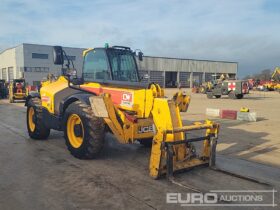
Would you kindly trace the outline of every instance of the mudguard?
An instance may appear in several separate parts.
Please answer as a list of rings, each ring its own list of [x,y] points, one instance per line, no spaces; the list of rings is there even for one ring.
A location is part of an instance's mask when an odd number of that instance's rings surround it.
[[[63,115],[64,112],[68,106],[72,103],[76,101],[80,101],[88,105],[90,105],[89,97],[94,95],[96,94],[92,94],[86,93],[80,92],[82,93],[78,93],[70,96],[61,101],[59,107],[59,114],[60,116]]]
[[[39,93],[37,92],[30,92],[25,101],[25,106],[29,105],[28,104],[28,101],[32,98],[41,98]]]

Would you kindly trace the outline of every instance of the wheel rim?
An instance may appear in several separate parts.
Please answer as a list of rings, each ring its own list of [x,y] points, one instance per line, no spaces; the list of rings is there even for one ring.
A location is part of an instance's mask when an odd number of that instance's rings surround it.
[[[82,122],[80,117],[76,114],[71,114],[68,119],[67,122],[67,135],[70,143],[74,148],[78,148],[82,145],[83,141],[84,131]],[[75,126],[80,126],[81,132],[81,136],[77,136],[77,134],[75,132]]]
[[[30,132],[34,132],[35,128],[35,124],[33,119],[34,119],[35,112],[33,107],[31,107],[29,108],[28,117],[28,121],[29,129],[32,131]]]

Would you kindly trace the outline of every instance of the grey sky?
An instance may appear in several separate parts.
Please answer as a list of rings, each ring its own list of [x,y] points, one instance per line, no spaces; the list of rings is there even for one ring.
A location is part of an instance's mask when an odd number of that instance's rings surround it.
[[[267,68],[273,68],[279,64],[280,60],[280,1],[274,0],[269,1],[261,0],[237,0],[233,1],[227,0],[199,1],[195,0],[141,1],[117,0],[113,1],[101,0],[82,0],[78,1],[54,0],[43,1],[29,0],[21,1],[1,0],[0,13],[0,50],[22,43],[55,44],[78,47],[90,47],[103,46],[105,42],[114,45],[125,45],[141,49],[147,55],[175,57],[235,61],[239,62],[239,75],[243,76]]]

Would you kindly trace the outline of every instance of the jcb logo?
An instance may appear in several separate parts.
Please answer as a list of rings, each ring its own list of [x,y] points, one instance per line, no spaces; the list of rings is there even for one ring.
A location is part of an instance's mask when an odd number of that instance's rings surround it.
[[[150,126],[141,126],[138,128],[138,132],[139,134],[144,133],[153,132],[154,130],[154,129],[153,125],[148,125]]]
[[[124,93],[122,96],[122,100],[125,101],[132,101],[132,94],[130,93]]]

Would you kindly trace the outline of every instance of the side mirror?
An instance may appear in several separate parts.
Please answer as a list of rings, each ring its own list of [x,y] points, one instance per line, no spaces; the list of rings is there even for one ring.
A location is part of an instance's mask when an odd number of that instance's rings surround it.
[[[82,78],[73,78],[71,81],[72,84],[75,85],[82,85],[84,83],[84,79]]]
[[[140,52],[138,52],[138,59],[141,61],[143,61],[143,54],[140,50]]]
[[[61,46],[54,46],[53,49],[53,59],[54,59],[53,61],[55,65],[63,65],[64,63],[64,61],[63,50]]]
[[[149,74],[144,74],[143,77],[143,79],[149,79],[150,78]]]
[[[149,74],[145,73],[147,74],[144,74],[140,79],[140,83],[143,79],[148,80],[150,78]]]
[[[62,70],[62,74],[65,76],[69,77],[73,77],[73,78],[77,77],[77,73],[76,69],[63,68]]]

